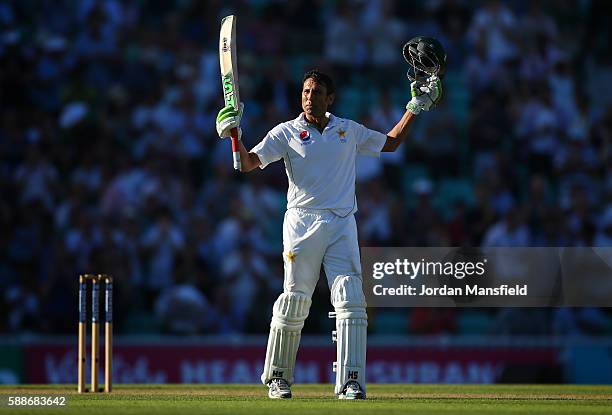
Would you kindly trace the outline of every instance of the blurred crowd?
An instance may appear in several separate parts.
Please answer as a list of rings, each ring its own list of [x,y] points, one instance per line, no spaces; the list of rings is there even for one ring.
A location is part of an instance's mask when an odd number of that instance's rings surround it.
[[[115,316],[120,333],[222,334],[267,332],[272,303],[282,289],[282,221],[285,207],[286,177],[281,163],[244,175],[233,172],[229,142],[218,140],[213,122],[222,103],[217,49],[220,18],[237,13],[241,97],[245,103],[244,141],[250,149],[276,124],[299,115],[301,75],[313,66],[333,74],[339,89],[332,112],[386,133],[401,116],[410,94],[401,45],[416,34],[437,37],[449,52],[444,101],[436,110],[420,116],[406,143],[395,153],[358,160],[358,220],[361,246],[612,246],[612,56],[608,49],[610,18],[605,1],[508,1],[420,0],[273,1],[32,0],[0,4],[0,333],[73,333],[76,326],[77,276],[84,272],[104,272],[116,276]],[[612,334],[611,314],[605,309],[587,309],[465,310],[457,309],[371,310],[370,329],[373,333],[448,334]],[[317,333],[328,327],[329,291],[322,280],[305,331]]]

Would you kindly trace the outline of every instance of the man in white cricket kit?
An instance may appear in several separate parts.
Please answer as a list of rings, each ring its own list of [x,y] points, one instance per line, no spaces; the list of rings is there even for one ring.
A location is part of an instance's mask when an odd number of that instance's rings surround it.
[[[354,121],[337,117],[327,111],[335,96],[334,84],[330,77],[314,69],[306,73],[303,78],[302,105],[303,112],[296,119],[276,125],[249,153],[240,141],[240,153],[243,173],[259,167],[263,169],[272,162],[283,159],[288,177],[287,209],[283,227],[284,289],[274,304],[264,368],[260,380],[269,387],[269,398],[291,398],[290,386],[294,380],[294,367],[302,329],[309,312],[312,296],[323,265],[331,292],[331,302],[335,309],[337,352],[335,393],[342,399],[365,399],[365,376],[367,319],[365,298],[363,292],[357,230],[354,214],[357,210],[355,191],[355,161],[358,154],[377,156],[382,152],[393,152],[399,147],[416,115],[433,107],[442,96],[440,79],[432,75],[422,87],[412,82],[412,98],[405,113],[394,128],[386,134],[371,130]],[[243,107],[237,110],[229,106],[221,110],[217,119],[217,130],[220,137],[228,137],[231,128],[239,127]]]

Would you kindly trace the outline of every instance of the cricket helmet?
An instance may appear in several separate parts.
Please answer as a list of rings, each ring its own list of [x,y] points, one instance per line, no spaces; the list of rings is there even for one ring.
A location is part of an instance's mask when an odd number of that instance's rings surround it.
[[[410,66],[408,73],[408,78],[412,81],[418,81],[433,75],[440,77],[444,75],[446,64],[447,55],[443,47],[439,41],[431,37],[418,36],[411,39],[403,46],[402,54]]]

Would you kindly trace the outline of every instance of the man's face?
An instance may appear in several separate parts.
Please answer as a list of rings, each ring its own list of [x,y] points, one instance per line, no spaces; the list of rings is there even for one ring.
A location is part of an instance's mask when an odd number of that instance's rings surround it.
[[[326,86],[313,80],[312,78],[308,78],[303,84],[302,97],[302,107],[305,114],[316,117],[321,117],[326,113],[328,108],[332,103],[334,99],[334,94],[328,95]]]

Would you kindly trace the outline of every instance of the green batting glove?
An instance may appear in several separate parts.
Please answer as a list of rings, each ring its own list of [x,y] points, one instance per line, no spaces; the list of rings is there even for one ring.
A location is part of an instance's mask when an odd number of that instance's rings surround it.
[[[220,138],[225,138],[230,136],[230,130],[234,128],[239,128],[241,119],[243,114],[244,104],[241,103],[238,111],[232,106],[226,106],[222,109],[219,112],[216,119],[216,129],[218,134]]]
[[[412,98],[406,106],[407,110],[416,115],[417,115],[422,111],[428,111],[436,106],[440,101],[442,97],[442,84],[440,80],[437,76],[431,76],[425,85],[419,86],[417,82],[415,81],[411,83],[411,94]]]

